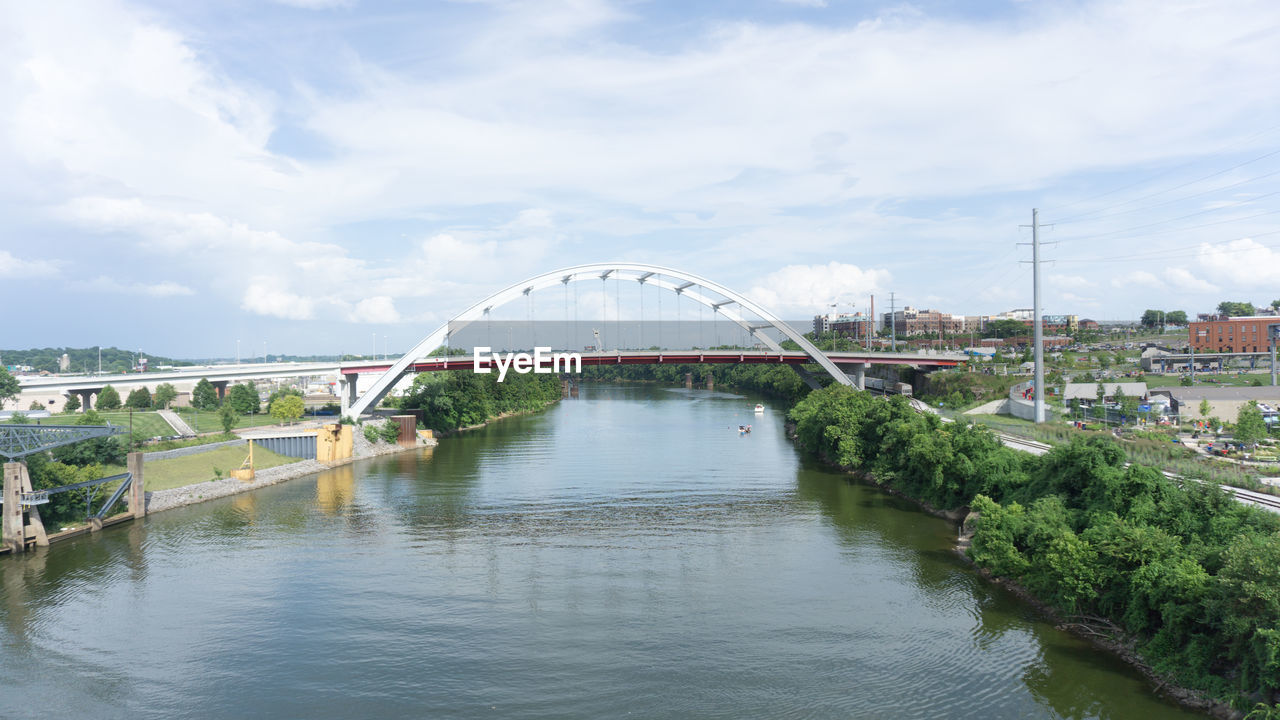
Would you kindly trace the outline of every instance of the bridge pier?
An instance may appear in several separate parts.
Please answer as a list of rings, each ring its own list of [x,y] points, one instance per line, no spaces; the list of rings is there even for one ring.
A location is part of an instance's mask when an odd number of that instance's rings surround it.
[[[214,388],[217,394],[217,396],[220,402],[225,399],[229,381],[225,380],[219,380],[215,381],[211,381],[211,384]]]
[[[132,477],[128,500],[128,506],[135,519],[142,519],[146,514],[144,481],[143,474],[143,453],[139,452],[128,453],[127,460],[127,469]]]
[[[341,408],[341,416],[346,416],[350,407],[357,399],[357,389],[358,375],[343,373],[339,380],[339,392]]]
[[[706,378],[706,390],[714,390],[715,384],[714,379],[714,375],[708,371]]]
[[[855,363],[852,367],[853,372],[849,374],[846,370],[846,374],[853,382],[853,386],[860,390],[865,390],[865,379],[866,371],[869,367],[869,363]]]
[[[3,522],[2,526],[3,544],[14,554],[25,552],[25,533],[21,495],[22,476],[25,466],[17,461],[4,464],[3,485]]]
[[[686,372],[684,382],[685,389],[692,389],[693,385],[693,377],[691,372]]]

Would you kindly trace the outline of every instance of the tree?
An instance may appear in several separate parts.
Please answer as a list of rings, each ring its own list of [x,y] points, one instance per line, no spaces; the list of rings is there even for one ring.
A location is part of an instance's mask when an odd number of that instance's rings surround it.
[[[1140,321],[1142,326],[1148,328],[1154,328],[1161,325],[1165,314],[1162,310],[1146,309],[1143,314]]]
[[[99,393],[95,405],[95,409],[100,410],[113,410],[121,408],[121,401],[118,392],[110,385],[105,385]]]
[[[1270,307],[1274,310],[1280,310],[1280,299],[1276,299],[1278,300],[1274,300],[1270,303]]]
[[[1106,416],[1105,399],[1105,387],[1102,382],[1098,382],[1095,395],[1095,403],[1093,409],[1094,416],[1104,420]]]
[[[246,382],[232,386],[227,397],[227,403],[238,413],[243,415],[260,412],[260,405],[257,391],[251,383]]]
[[[1242,405],[1238,412],[1236,428],[1233,436],[1236,441],[1245,445],[1255,445],[1267,435],[1267,429],[1260,410],[1256,401],[1252,400],[1246,404]]]
[[[1198,407],[1198,411],[1201,417],[1208,417],[1212,409],[1209,402],[1206,397],[1205,399],[1202,399]]]
[[[1118,410],[1123,418],[1129,416],[1125,411],[1125,405],[1128,400],[1128,396],[1124,393],[1123,388],[1118,385],[1114,394],[1113,400],[1116,405]]]
[[[33,400],[27,409],[34,411],[43,410],[44,407],[39,400]]]
[[[152,399],[153,406],[158,409],[166,409],[177,397],[176,388],[170,383],[161,383],[153,394]]]
[[[1237,316],[1248,316],[1253,315],[1256,311],[1254,306],[1249,302],[1245,302],[1223,301],[1218,305],[1217,310],[1219,314],[1236,317]]]
[[[152,396],[149,390],[145,386],[136,389],[130,392],[125,403],[126,407],[138,410],[147,410],[151,408],[152,404]]]
[[[302,397],[290,394],[281,396],[271,403],[269,412],[272,417],[284,422],[292,421],[302,417],[304,410],[304,405]]]
[[[303,397],[302,392],[296,388],[292,387],[285,387],[273,391],[269,396],[267,401],[268,407],[278,399],[285,396],[295,396],[299,398]]]
[[[232,429],[236,425],[239,415],[230,402],[223,404],[219,411],[219,417],[225,433],[230,433]]]
[[[21,392],[21,387],[17,379],[8,372],[7,368],[0,366],[0,409],[2,409],[6,401],[14,399]]]
[[[197,409],[204,410],[212,410],[217,408],[220,404],[214,387],[206,378],[202,378],[194,387],[191,397],[192,403]]]
[[[79,396],[73,393],[68,398],[64,406],[63,411],[67,413],[72,413],[78,411],[81,407],[81,402]]]
[[[1181,310],[1168,311],[1165,316],[1165,323],[1172,325],[1188,325],[1188,318],[1186,312]]]

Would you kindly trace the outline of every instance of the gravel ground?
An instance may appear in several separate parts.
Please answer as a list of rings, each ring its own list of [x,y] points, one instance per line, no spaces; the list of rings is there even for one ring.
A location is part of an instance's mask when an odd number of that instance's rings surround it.
[[[188,505],[248,491],[326,470],[334,466],[324,464],[314,460],[302,460],[298,462],[257,471],[253,482],[245,482],[231,478],[227,478],[190,485],[184,487],[147,493],[147,512],[151,513]],[[389,454],[407,450],[395,444],[369,443],[358,430],[354,435],[353,460]],[[432,440],[418,446],[434,445],[436,441]]]

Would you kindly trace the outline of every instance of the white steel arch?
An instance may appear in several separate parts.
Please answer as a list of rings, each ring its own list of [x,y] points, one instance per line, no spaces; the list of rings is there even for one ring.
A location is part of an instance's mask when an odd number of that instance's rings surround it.
[[[579,265],[545,273],[512,285],[482,300],[444,323],[401,357],[348,407],[343,408],[343,415],[355,418],[375,406],[408,371],[411,365],[445,343],[451,331],[483,318],[491,310],[534,291],[571,282],[616,278],[651,285],[668,290],[699,303],[739,325],[774,351],[781,352],[779,344],[761,331],[769,327],[775,328],[793,341],[840,384],[853,385],[849,377],[804,337],[771,312],[732,290],[709,280],[680,270],[641,263],[616,262]],[[761,319],[766,325],[752,325],[733,305]],[[703,290],[710,290],[724,299],[708,296]]]

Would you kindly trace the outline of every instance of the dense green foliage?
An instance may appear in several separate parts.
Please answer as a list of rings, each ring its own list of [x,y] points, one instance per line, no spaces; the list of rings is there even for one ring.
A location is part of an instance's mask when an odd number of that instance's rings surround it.
[[[165,409],[176,399],[177,395],[176,389],[172,383],[161,383],[156,389],[152,396],[152,401],[155,408],[160,409]]]
[[[201,378],[194,387],[191,394],[191,405],[200,410],[214,410],[220,405],[219,400],[217,396],[217,392],[212,383],[205,378]]]
[[[123,465],[128,439],[117,436],[91,440],[63,446],[52,451],[29,455],[25,459],[34,489],[47,489],[100,478],[107,475],[103,465]],[[38,507],[47,528],[54,532],[62,524],[83,520],[86,516],[85,496],[83,492],[67,492],[51,495],[48,503]],[[105,422],[97,412],[90,410],[77,419],[77,425],[101,425]],[[97,486],[89,492],[95,503],[115,488],[109,486]],[[21,415],[16,415],[11,422],[15,424],[24,424],[32,422]]]
[[[101,389],[96,398],[94,404],[94,408],[98,410],[115,410],[121,408],[121,400],[118,391],[112,386],[108,384]]]
[[[1245,316],[1251,316],[1257,311],[1251,302],[1245,302],[1223,301],[1217,306],[1217,313],[1234,317]]]
[[[260,411],[259,397],[257,391],[252,383],[247,382],[233,385],[228,393],[226,402],[238,413],[243,415],[256,413]]]
[[[303,398],[297,395],[287,394],[275,399],[269,406],[269,414],[274,418],[284,422],[295,421],[304,414],[305,408]]]
[[[508,374],[502,383],[497,382],[497,373],[482,374],[466,371],[457,372],[421,373],[415,377],[412,387],[399,401],[400,409],[422,409],[424,426],[439,431],[449,431],[482,423],[490,419],[506,414],[539,410],[561,398],[561,380],[555,374]]]
[[[230,434],[232,429],[236,425],[238,418],[238,413],[229,401],[223,405],[218,411],[219,417],[223,430],[224,434]]]
[[[0,366],[0,409],[3,409],[4,403],[14,398],[20,393],[21,389],[19,382],[5,367]]]
[[[1267,428],[1257,401],[1252,400],[1241,406],[1238,412],[1237,423],[1232,436],[1237,442],[1247,445],[1254,445],[1267,436]]]
[[[68,413],[73,413],[81,409],[81,404],[80,398],[78,394],[73,393],[68,396],[63,408],[63,412]]]
[[[695,387],[705,387],[707,377],[711,376],[716,386],[755,391],[793,404],[809,393],[809,388],[795,371],[787,364],[743,364],[735,365],[673,364],[669,365],[608,365],[584,368],[583,376],[585,380],[654,382],[673,385],[683,384],[686,373],[691,374]],[[812,369],[815,379],[824,384],[830,381],[830,377],[821,369]]]
[[[145,387],[139,387],[130,392],[125,402],[125,407],[140,410],[149,410],[152,406],[152,396],[149,390]]]
[[[1005,448],[986,427],[941,422],[937,416],[915,412],[903,398],[880,399],[839,386],[811,394],[790,412],[800,444],[834,463],[853,468],[940,509],[970,508],[977,513],[970,555],[978,565],[1017,582],[1065,612],[1107,618],[1136,638],[1139,652],[1158,670],[1181,684],[1245,703],[1248,696],[1274,705],[1280,685],[1280,517],[1237,502],[1215,485],[1172,481],[1151,467],[1124,464],[1124,452],[1108,438],[1076,439],[1039,457]]]
[[[1153,328],[1162,327],[1165,325],[1183,325],[1187,324],[1187,316],[1185,312],[1180,310],[1174,311],[1164,311],[1148,309],[1143,314],[1140,321],[1142,326],[1148,328]]]
[[[70,372],[80,373],[97,371],[99,366],[99,347],[84,348],[44,348],[21,350],[0,350],[0,354],[7,365],[22,365],[31,366],[35,371],[60,372],[60,359],[64,353],[69,356]],[[101,368],[103,372],[120,373],[132,371],[138,355],[136,351],[123,350],[112,347],[101,349]],[[180,366],[193,364],[188,361],[181,361],[143,353],[152,369],[164,365]]]

